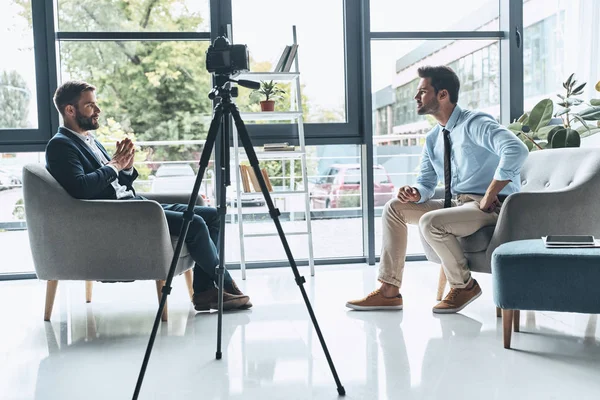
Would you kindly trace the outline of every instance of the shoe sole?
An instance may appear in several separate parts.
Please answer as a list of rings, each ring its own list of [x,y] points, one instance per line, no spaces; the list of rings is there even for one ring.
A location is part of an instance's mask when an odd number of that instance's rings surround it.
[[[459,308],[451,309],[438,309],[434,308],[432,309],[433,313],[440,314],[448,314],[457,313],[459,312],[479,297],[481,296],[482,292],[481,290],[480,292],[460,307]]]
[[[248,301],[247,297],[246,299],[240,298],[242,299],[236,299],[225,302],[223,302],[223,310],[226,311],[234,309],[239,309],[246,305]],[[209,308],[217,310],[218,308],[218,303],[211,303]]]
[[[393,306],[363,306],[355,305],[350,303],[346,303],[346,307],[347,307],[354,310],[361,311],[382,310],[401,310],[403,309],[403,305]]]

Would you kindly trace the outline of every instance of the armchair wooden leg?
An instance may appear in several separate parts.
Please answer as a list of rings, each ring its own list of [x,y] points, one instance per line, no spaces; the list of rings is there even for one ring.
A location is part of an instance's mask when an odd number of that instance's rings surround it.
[[[502,317],[502,310],[498,307],[496,307],[496,317],[498,318]]]
[[[436,300],[440,302],[443,298],[444,293],[447,282],[447,278],[445,274],[443,266],[440,266],[440,270],[439,277],[437,293]]]
[[[86,303],[90,303],[92,301],[92,297],[93,281],[87,281],[85,282],[86,296]]]
[[[513,328],[514,332],[519,332],[520,330],[520,310],[514,310],[513,317]]]
[[[505,349],[509,349],[511,346],[511,339],[513,324],[513,320],[514,314],[513,310],[508,310],[504,309],[502,310],[503,330],[503,340]]]
[[[162,289],[164,286],[166,282],[165,280],[156,280],[156,284],[158,299],[159,303],[160,303],[162,296]],[[168,302],[166,302],[163,311],[161,318],[162,321],[165,322],[168,320]]]
[[[191,300],[193,301],[193,296],[194,292],[193,285],[193,269],[188,269],[184,274],[189,294]]]
[[[50,321],[50,319],[52,312],[56,293],[58,282],[57,280],[51,280],[47,282],[46,295],[45,306],[44,321]]]

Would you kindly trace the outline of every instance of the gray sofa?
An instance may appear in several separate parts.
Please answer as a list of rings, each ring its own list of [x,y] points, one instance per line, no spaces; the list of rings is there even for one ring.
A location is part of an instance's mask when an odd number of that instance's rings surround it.
[[[521,173],[522,191],[511,195],[504,201],[496,226],[484,227],[472,235],[459,239],[469,263],[471,271],[491,273],[491,259],[493,251],[503,243],[519,240],[540,238],[549,234],[590,234],[600,237],[600,208],[595,201],[600,193],[600,149],[590,148],[566,148],[536,151],[529,154]],[[421,235],[421,239],[427,260],[440,264],[441,260]],[[437,299],[441,301],[446,284],[445,276],[441,268],[437,295]],[[443,189],[436,191],[436,197],[443,198]]]
[[[58,280],[86,280],[86,301],[91,302],[92,281],[116,281],[155,280],[160,300],[160,290],[165,283],[178,237],[170,235],[164,213],[159,203],[188,203],[189,194],[172,195],[142,194],[153,201],[80,200],[72,198],[41,164],[28,164],[23,167],[23,189],[26,218],[31,249],[36,273],[39,279],[48,281],[44,320],[50,320]],[[177,264],[176,275],[185,272],[189,291],[192,296],[192,271],[193,261],[184,245]],[[162,319],[167,320],[167,307]],[[199,197],[196,204],[201,205],[203,200]]]

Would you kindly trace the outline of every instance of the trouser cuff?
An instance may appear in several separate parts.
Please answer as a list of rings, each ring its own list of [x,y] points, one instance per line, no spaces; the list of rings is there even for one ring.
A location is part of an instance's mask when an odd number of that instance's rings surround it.
[[[399,288],[401,287],[401,280],[395,278],[389,275],[385,274],[379,274],[378,279],[380,282],[390,284]]]

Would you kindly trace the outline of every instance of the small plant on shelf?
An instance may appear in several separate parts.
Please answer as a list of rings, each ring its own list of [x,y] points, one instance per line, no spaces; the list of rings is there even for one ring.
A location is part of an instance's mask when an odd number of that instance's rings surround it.
[[[260,95],[264,96],[264,100],[260,101],[261,111],[274,111],[275,106],[275,102],[274,100],[282,98],[282,96],[286,92],[278,86],[278,84],[271,81],[261,81],[261,85],[260,89],[256,90],[251,94],[255,95],[253,96]]]

